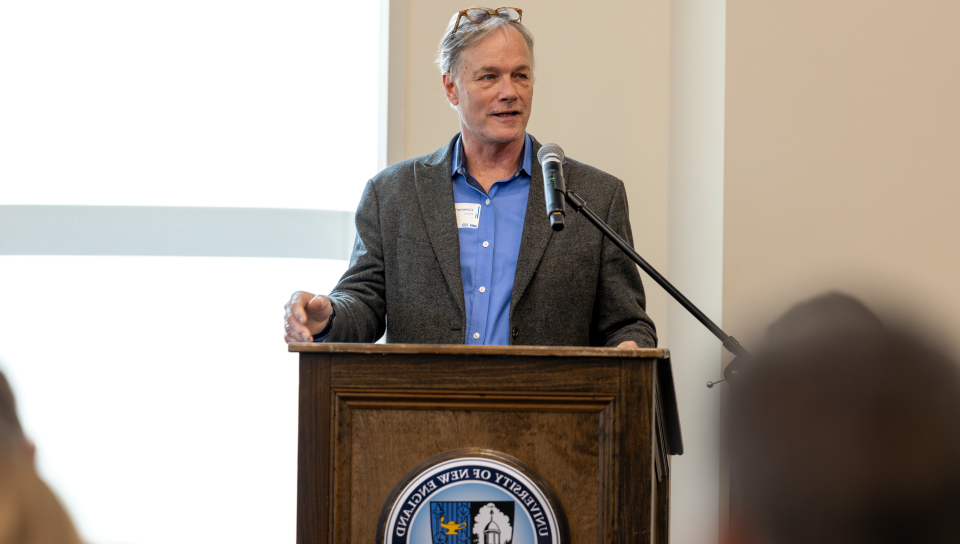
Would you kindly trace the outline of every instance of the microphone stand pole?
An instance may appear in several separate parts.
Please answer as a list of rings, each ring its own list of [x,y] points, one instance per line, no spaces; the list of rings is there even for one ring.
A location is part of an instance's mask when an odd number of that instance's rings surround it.
[[[708,388],[712,388],[715,384],[735,378],[739,361],[749,357],[749,353],[739,343],[735,338],[727,334],[700,310],[638,254],[626,241],[615,232],[589,208],[585,201],[572,191],[564,191],[565,199],[577,212],[582,214],[608,238],[615,244],[682,306],[720,340],[724,348],[735,356],[724,372],[724,378],[720,380],[706,383]]]

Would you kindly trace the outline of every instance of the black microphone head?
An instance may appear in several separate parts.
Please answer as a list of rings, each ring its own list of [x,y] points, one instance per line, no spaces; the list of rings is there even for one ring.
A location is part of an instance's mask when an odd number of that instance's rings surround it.
[[[566,159],[563,151],[558,144],[549,143],[542,146],[537,155],[538,162],[542,164],[545,158],[550,155],[556,155],[561,163]]]

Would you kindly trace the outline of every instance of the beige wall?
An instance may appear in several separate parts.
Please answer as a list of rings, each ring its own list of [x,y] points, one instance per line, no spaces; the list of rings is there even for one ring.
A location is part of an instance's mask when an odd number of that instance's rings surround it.
[[[583,2],[531,0],[519,5],[524,11],[524,22],[536,37],[535,107],[528,130],[542,142],[557,142],[568,155],[621,177],[627,188],[636,249],[715,319],[720,319],[723,146],[723,1],[711,0],[630,0]],[[671,495],[671,533],[674,543],[717,541],[718,465],[715,442],[717,390],[706,390],[704,383],[718,376],[719,347],[717,341],[665,294],[650,278],[644,276],[649,313],[657,324],[662,346],[674,348],[673,362],[687,453],[675,459]],[[460,129],[457,116],[446,101],[433,59],[443,30],[452,14],[470,4],[440,0],[392,0],[390,82],[391,162],[435,151]],[[681,70],[670,71],[674,47],[679,51]],[[395,23],[399,13],[407,20],[398,30]],[[673,224],[671,247],[668,255],[668,230]],[[392,106],[401,94],[403,110]]]
[[[670,170],[669,174],[668,263],[669,279],[706,315],[722,326],[723,215],[725,2],[721,0],[671,0]],[[671,348],[676,392],[681,414],[685,454],[673,459],[671,540],[676,543],[707,543],[718,541],[719,505],[718,420],[720,389],[707,389],[704,382],[717,379],[721,354],[718,339],[675,301],[667,301],[668,334],[665,344]]]
[[[523,2],[524,21],[536,38],[536,77],[533,114],[527,130],[543,143],[556,142],[570,156],[620,177],[626,183],[636,248],[652,264],[665,273],[666,262],[667,190],[669,99],[669,1],[661,0],[638,2],[596,2],[590,5],[596,16],[585,16],[583,2],[534,0]],[[439,73],[433,61],[440,38],[452,14],[473,4],[447,0],[406,0],[406,42],[402,157],[407,158],[429,153],[446,144],[459,129],[458,117],[445,100]],[[666,324],[665,295],[649,278],[644,277],[649,313],[661,329]]]
[[[723,187],[722,326],[749,347],[755,343],[757,326],[799,299],[830,289],[842,289],[880,306],[907,300],[915,310],[948,331],[960,328],[960,288],[952,281],[960,271],[960,215],[952,212],[960,197],[960,34],[953,28],[960,17],[960,2],[945,0],[907,3],[899,0],[812,0],[784,3],[755,0],[726,0],[726,96]],[[689,209],[680,199],[714,198],[682,179],[703,153],[688,158],[680,148],[701,149],[701,143],[683,143],[697,127],[686,115],[702,118],[701,102],[676,99],[693,87],[714,81],[699,67],[682,52],[685,43],[694,48],[703,22],[683,22],[688,38],[673,28],[681,18],[696,19],[704,10],[693,1],[593,2],[587,10],[582,3],[534,1],[520,6],[537,40],[536,108],[529,129],[541,142],[558,142],[569,155],[620,176],[626,182],[638,251],[698,302],[708,300],[694,281],[714,282],[714,273],[688,274],[677,230],[712,226],[701,218],[668,220],[668,185],[673,182],[671,204],[682,212]],[[391,0],[404,22],[400,30],[391,26],[390,162],[427,153],[443,145],[459,128],[455,112],[446,104],[433,58],[440,35],[451,14],[467,5],[441,0]],[[689,444],[713,442],[711,400],[699,412],[688,398],[680,408]],[[693,345],[681,330],[666,331],[666,294],[646,277],[649,310],[667,341],[662,345]],[[674,528],[714,522],[702,516],[708,509],[691,506],[697,491],[694,485],[674,493]],[[675,466],[703,482],[702,494],[714,488],[714,473],[692,466],[686,456]],[[694,373],[682,379],[698,386],[716,375]],[[693,464],[717,466],[714,449]],[[667,225],[673,225],[671,266],[668,270]],[[674,360],[682,375],[698,361]],[[671,132],[675,165],[668,173]]]
[[[906,303],[949,334],[960,329],[960,212],[960,31],[960,2],[953,0],[906,2],[898,0],[806,0],[802,2],[771,2],[763,0],[728,0],[723,322],[727,330],[748,341],[754,326],[801,298],[833,288],[860,296],[877,307]],[[960,334],[951,342],[960,349]]]

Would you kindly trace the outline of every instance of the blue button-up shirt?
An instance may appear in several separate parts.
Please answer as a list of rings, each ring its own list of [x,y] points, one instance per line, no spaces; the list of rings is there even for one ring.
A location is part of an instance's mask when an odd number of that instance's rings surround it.
[[[466,316],[466,345],[508,345],[510,337],[509,322],[511,300],[531,180],[532,164],[532,145],[530,136],[526,135],[523,149],[517,170],[511,178],[496,182],[487,193],[468,172],[460,138],[455,145],[451,175],[458,218],[461,270]]]

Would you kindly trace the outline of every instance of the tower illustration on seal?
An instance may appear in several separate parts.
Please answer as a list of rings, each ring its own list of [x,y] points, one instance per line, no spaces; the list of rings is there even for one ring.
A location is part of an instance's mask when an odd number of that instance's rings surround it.
[[[490,521],[486,526],[484,530],[484,544],[500,544],[501,531],[498,525],[493,520],[493,507],[490,510]]]

